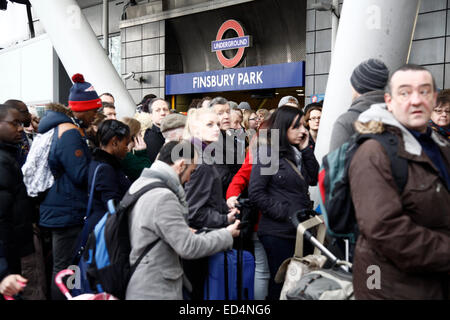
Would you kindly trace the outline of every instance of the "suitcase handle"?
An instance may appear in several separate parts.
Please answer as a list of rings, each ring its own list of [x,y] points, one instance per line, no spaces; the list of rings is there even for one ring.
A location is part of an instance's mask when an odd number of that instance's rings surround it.
[[[294,258],[303,258],[303,239],[306,232],[308,236],[310,236],[309,232],[307,233],[306,231],[312,228],[317,227],[317,235],[316,239],[323,245],[325,238],[326,227],[325,226],[323,216],[316,215],[311,218],[301,223],[298,223],[297,228],[296,244],[295,249]],[[313,253],[318,255],[322,252],[316,246]],[[294,215],[297,217],[297,211]]]

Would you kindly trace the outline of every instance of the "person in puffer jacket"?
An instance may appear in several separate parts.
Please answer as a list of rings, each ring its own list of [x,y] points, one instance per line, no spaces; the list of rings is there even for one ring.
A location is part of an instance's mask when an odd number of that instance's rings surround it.
[[[71,78],[74,82],[69,95],[69,110],[62,105],[52,104],[47,107],[46,114],[40,122],[38,132],[43,133],[55,128],[51,149],[48,158],[50,168],[55,178],[55,182],[49,190],[40,206],[40,218],[39,225],[50,230],[52,239],[53,267],[53,277],[61,270],[71,265],[75,243],[79,233],[83,226],[88,197],[87,190],[88,167],[91,157],[84,131],[94,120],[97,110],[102,104],[96,92],[90,83],[86,82],[81,74],[76,74]],[[65,299],[62,295],[52,280],[52,299]]]

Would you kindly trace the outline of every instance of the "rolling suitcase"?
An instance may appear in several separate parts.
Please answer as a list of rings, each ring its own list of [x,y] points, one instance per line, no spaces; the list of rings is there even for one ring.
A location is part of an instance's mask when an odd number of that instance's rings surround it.
[[[204,289],[204,300],[254,300],[254,287],[255,263],[253,255],[247,251],[234,249],[227,251],[218,253],[208,258],[208,275],[207,273]]]

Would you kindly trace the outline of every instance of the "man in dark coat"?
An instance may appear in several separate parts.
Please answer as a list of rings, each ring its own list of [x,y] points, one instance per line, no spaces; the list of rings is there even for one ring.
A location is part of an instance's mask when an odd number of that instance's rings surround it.
[[[20,114],[14,107],[5,105],[0,105],[0,211],[0,247],[2,252],[1,256],[0,281],[8,275],[21,273],[21,258],[26,256],[34,252],[32,222],[32,213],[33,203],[27,194],[26,188],[23,182],[23,177],[21,169],[16,159],[17,151],[17,143],[20,143],[22,137],[23,127]]]
[[[17,100],[12,99],[7,101],[3,104],[11,106],[18,110],[20,114],[20,120],[24,127],[29,127],[31,123],[32,116],[29,112],[27,105],[23,101]],[[30,143],[26,134],[23,130],[21,141],[18,145],[18,149],[17,160],[22,167],[26,160],[28,153],[30,149]]]
[[[151,128],[147,129],[144,135],[144,140],[147,146],[147,150],[150,161],[152,163],[154,162],[161,148],[165,144],[165,139],[162,134],[160,128],[162,119],[163,119],[170,113],[169,108],[169,104],[163,99],[159,98],[155,98],[149,102],[149,111],[152,116],[152,122],[153,124]]]
[[[370,59],[359,64],[354,70],[350,79],[353,95],[352,99],[353,101],[348,111],[342,114],[336,121],[333,126],[330,144],[330,151],[339,147],[351,137],[356,132],[353,124],[361,113],[369,109],[372,104],[384,103],[384,91],[389,75],[389,70],[382,61],[375,59]]]
[[[401,193],[395,183],[389,158],[381,144],[373,139],[366,140],[357,150],[350,164],[349,173],[350,188],[360,233],[355,250],[353,268],[353,285],[356,299],[411,300],[449,299],[450,275],[450,147],[447,141],[427,126],[436,100],[436,85],[431,73],[423,67],[414,65],[406,65],[392,73],[385,99],[387,104],[376,104],[358,118],[358,130],[379,134],[381,130],[389,132],[398,139],[397,157],[407,160],[407,181]]]
[[[84,131],[93,121],[97,111],[101,106],[101,101],[91,84],[84,81],[83,75],[77,74],[71,79],[75,82],[70,91],[69,100],[70,111],[63,106],[54,104],[39,123],[39,133],[44,133],[55,128],[55,133],[52,140],[52,144],[48,159],[50,169],[55,177],[55,181],[40,206],[40,220],[39,225],[49,229],[52,235],[53,265],[53,277],[61,270],[66,268],[72,263],[73,253],[77,237],[83,226],[88,197],[87,185],[88,173],[88,167],[91,157]],[[52,298],[64,298],[52,281]]]
[[[219,117],[221,135],[216,143],[217,147],[214,157],[215,166],[221,178],[222,184],[223,196],[224,200],[226,196],[226,191],[234,176],[239,170],[245,159],[245,151],[241,150],[238,150],[237,136],[230,131],[231,127],[231,116],[230,118],[231,110],[228,102],[225,98],[217,97],[210,102],[209,107],[212,108]],[[238,147],[242,150],[242,145]],[[245,132],[241,134],[245,136]]]

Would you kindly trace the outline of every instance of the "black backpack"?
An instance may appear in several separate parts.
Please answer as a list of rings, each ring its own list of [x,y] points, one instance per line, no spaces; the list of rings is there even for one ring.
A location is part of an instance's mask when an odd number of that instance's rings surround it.
[[[332,237],[349,239],[351,243],[355,243],[359,233],[355,213],[353,202],[351,196],[348,172],[352,159],[357,150],[362,143],[370,139],[375,139],[383,146],[390,160],[391,166],[391,170],[399,192],[401,195],[408,178],[408,163],[406,159],[402,158],[397,155],[399,139],[396,135],[385,130],[382,134],[362,134],[356,133],[350,139],[337,149],[324,156],[321,168],[319,172],[320,210],[324,217],[327,227],[327,231]]]
[[[120,299],[124,299],[128,283],[136,268],[144,257],[156,244],[161,239],[158,239],[148,245],[143,252],[132,266],[130,266],[129,259],[131,249],[129,233],[128,215],[134,205],[141,196],[147,192],[155,188],[168,188],[165,183],[156,182],[145,186],[135,193],[131,194],[127,192],[120,203],[117,208],[111,200],[108,204],[108,211],[97,224],[94,230],[89,236],[83,256],[83,259],[87,266],[86,271],[91,290],[95,292],[106,292],[115,296]]]

